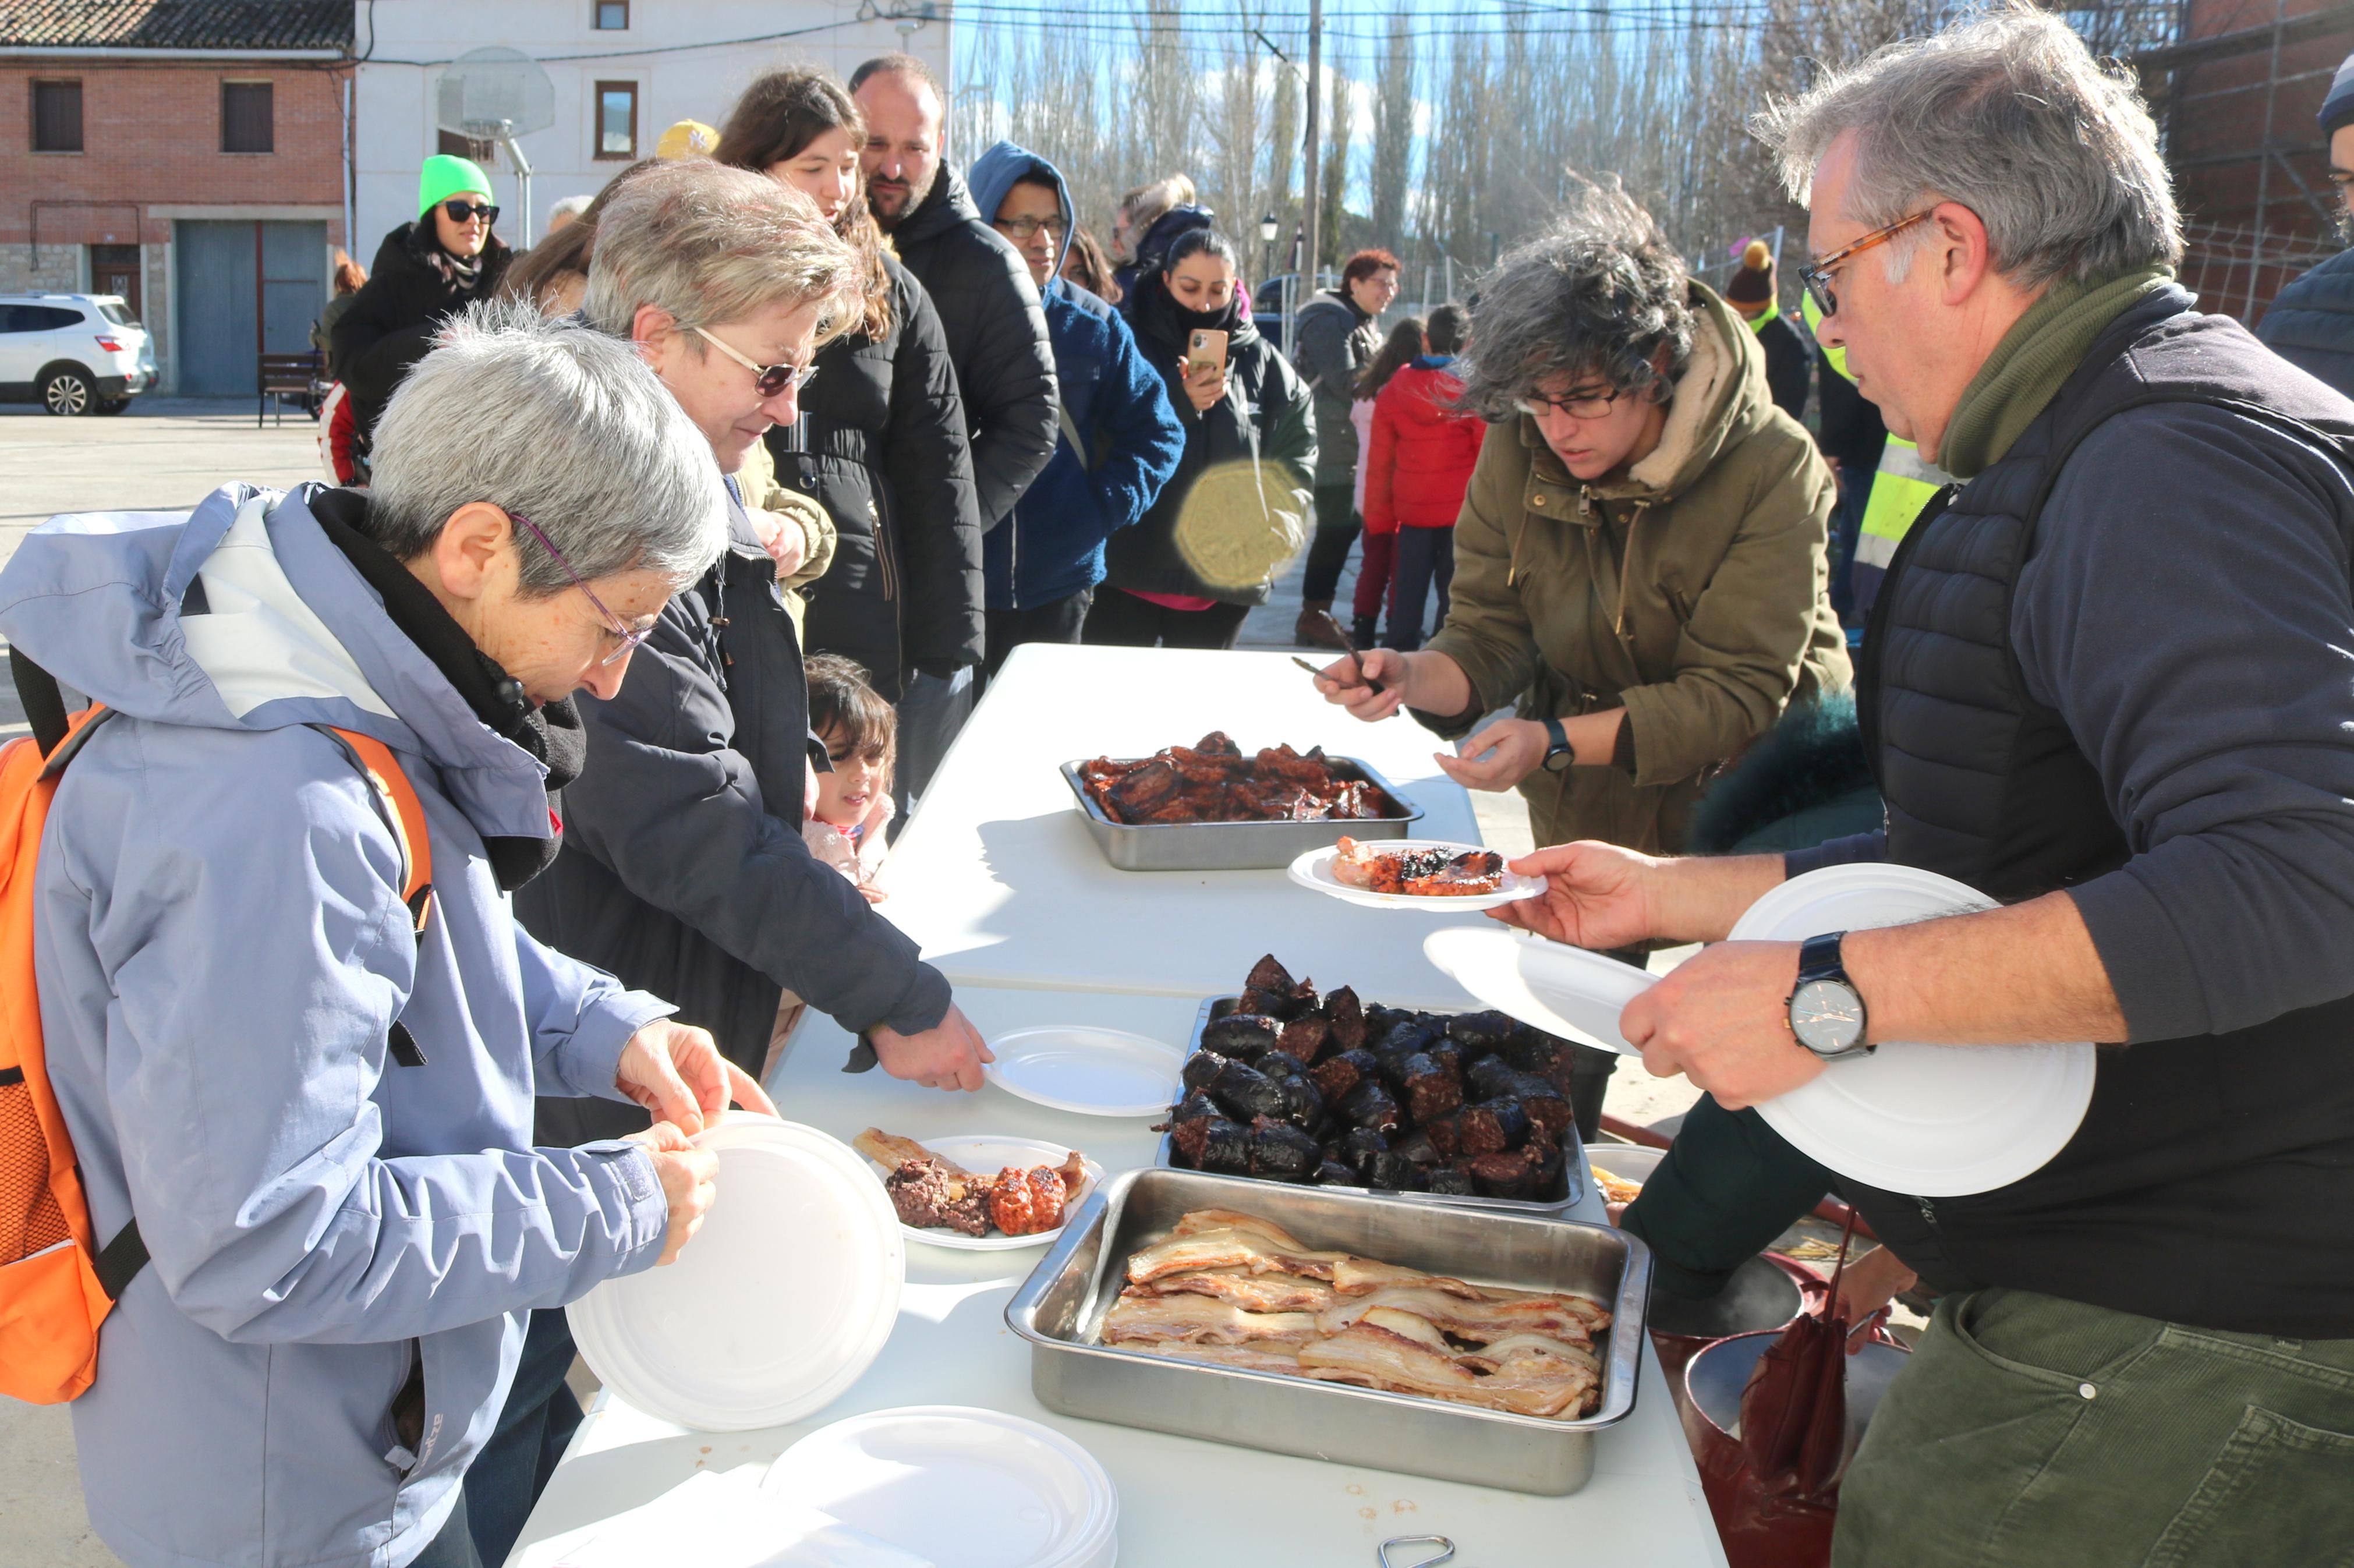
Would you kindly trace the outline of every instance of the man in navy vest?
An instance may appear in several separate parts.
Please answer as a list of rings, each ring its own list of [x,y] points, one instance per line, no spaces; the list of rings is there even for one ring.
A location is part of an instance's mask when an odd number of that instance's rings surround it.
[[[2039,1043],[2105,1042],[2084,1125],[2041,1171],[1994,1192],[1931,1200],[1838,1181],[1887,1245],[1942,1298],[1843,1483],[1834,1563],[2074,1568],[2338,1562],[2354,1536],[2354,406],[2175,285],[2180,227],[2151,120],[2126,79],[2105,72],[2057,16],[2013,10],[1879,54],[1774,110],[1765,123],[1794,195],[1812,207],[1807,283],[1859,387],[1897,433],[1953,477],[1892,560],[1859,673],[1859,712],[1888,810],[1883,832],[1786,856],[1661,861],[1593,842],[1547,848],[1519,865],[1550,883],[1511,917],[1553,938],[1608,949],[1651,938],[1715,941],[1627,1008],[1620,1025],[1653,1073],[1689,1075],[1719,1118],[1806,1084],[1885,1040],[1999,1050]],[[1999,902],[1988,911],[1796,943],[1721,942],[1744,908],[1787,876],[1837,860],[1888,859],[1964,880]]]

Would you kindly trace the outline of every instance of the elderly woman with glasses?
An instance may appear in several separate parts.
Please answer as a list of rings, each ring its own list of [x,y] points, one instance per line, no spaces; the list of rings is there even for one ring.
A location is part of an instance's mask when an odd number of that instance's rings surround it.
[[[1594,838],[1651,853],[1681,850],[1706,782],[1793,705],[1849,683],[1846,645],[1827,596],[1826,529],[1834,482],[1805,429],[1773,405],[1755,335],[1712,291],[1691,278],[1648,215],[1613,187],[1585,190],[1559,227],[1508,253],[1483,287],[1472,323],[1460,405],[1503,427],[1487,440],[1456,530],[1457,569],[1447,621],[1421,652],[1364,653],[1365,684],[1344,658],[1319,681],[1330,699],[1371,720],[1405,709],[1450,739],[1500,708],[1515,710],[1438,758],[1447,774],[1472,789],[1522,790],[1539,845]],[[1599,1081],[1582,1097],[1581,1124],[1599,1115]]]

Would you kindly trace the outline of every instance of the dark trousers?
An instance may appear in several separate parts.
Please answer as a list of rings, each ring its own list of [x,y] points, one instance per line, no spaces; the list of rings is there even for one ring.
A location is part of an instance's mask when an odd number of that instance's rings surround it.
[[[1088,588],[1051,603],[1013,609],[985,611],[985,662],[979,687],[996,676],[1013,648],[1027,643],[1078,644],[1096,590]]]
[[[1378,535],[1369,531],[1363,535],[1363,548],[1353,598],[1353,617],[1359,631],[1377,623],[1389,591],[1393,575],[1398,538],[1398,532]],[[1359,637],[1360,648],[1371,645],[1372,639]]]
[[[565,1379],[577,1353],[562,1308],[534,1310],[509,1396],[493,1434],[466,1473],[458,1534],[470,1534],[473,1557],[434,1558],[444,1543],[440,1540],[419,1562],[434,1568],[471,1568],[472,1563],[503,1564],[519,1537],[535,1503],[584,1415]]]
[[[1303,600],[1310,604],[1329,604],[1334,599],[1340,576],[1363,525],[1353,508],[1353,485],[1345,482],[1338,485],[1319,485],[1313,491],[1316,529],[1309,548],[1302,586]]]
[[[1449,528],[1401,527],[1397,533],[1384,647],[1412,652],[1423,643],[1423,617],[1426,599],[1434,585],[1437,591],[1437,612],[1432,623],[1433,631],[1444,624],[1448,611],[1454,564],[1454,529]]]
[[[1235,646],[1249,607],[1219,603],[1207,609],[1194,611],[1172,609],[1120,589],[1100,589],[1085,619],[1083,641],[1097,645],[1228,651]]]
[[[1838,498],[1830,519],[1831,552],[1829,595],[1833,609],[1845,627],[1861,625],[1861,616],[1857,607],[1853,579],[1854,556],[1859,543],[1861,527],[1876,473],[1876,463],[1863,466],[1842,462],[1838,478]]]
[[[470,1510],[464,1488],[461,1486],[456,1505],[437,1537],[410,1563],[408,1568],[484,1568],[484,1562],[470,1529]],[[504,1554],[488,1560],[493,1565],[504,1561]],[[517,1520],[517,1534],[522,1521]]]

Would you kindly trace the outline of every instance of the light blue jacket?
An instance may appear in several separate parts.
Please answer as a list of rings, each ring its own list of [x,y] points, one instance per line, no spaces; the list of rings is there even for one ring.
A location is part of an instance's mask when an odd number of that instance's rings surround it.
[[[66,769],[40,853],[36,956],[48,1059],[102,1243],[135,1215],[153,1256],[104,1323],[96,1384],[72,1406],[84,1490],[97,1532],[139,1568],[406,1563],[434,1539],[504,1401],[529,1308],[558,1305],[658,1255],[666,1212],[649,1157],[633,1144],[532,1150],[534,1093],[610,1095],[621,1047],[667,1006],[540,946],[515,925],[486,861],[481,836],[548,833],[540,764],[482,726],[294,496],[231,484],[191,513],[62,515],[30,535],[0,575],[0,632],[66,684],[119,710]],[[431,836],[435,909],[420,942],[399,899],[399,849],[377,800],[340,746],[314,724],[363,731],[392,747],[420,797]],[[413,1447],[400,1442],[391,1407],[419,1364],[425,1404]],[[387,1060],[387,1030],[398,1015],[429,1060],[419,1067]]]

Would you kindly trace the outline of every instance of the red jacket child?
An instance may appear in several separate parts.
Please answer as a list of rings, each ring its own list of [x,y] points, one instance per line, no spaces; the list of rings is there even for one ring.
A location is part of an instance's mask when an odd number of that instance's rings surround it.
[[[1363,516],[1369,533],[1394,534],[1399,527],[1449,528],[1455,525],[1488,429],[1478,417],[1452,412],[1444,405],[1460,391],[1460,383],[1450,370],[1452,356],[1419,356],[1392,377],[1375,400],[1367,464]]]

